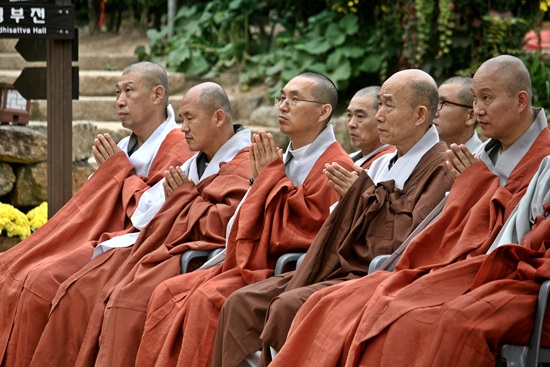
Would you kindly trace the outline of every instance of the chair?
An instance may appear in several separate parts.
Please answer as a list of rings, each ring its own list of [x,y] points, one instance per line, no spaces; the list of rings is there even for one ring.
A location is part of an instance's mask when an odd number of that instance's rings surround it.
[[[540,345],[545,313],[547,305],[548,297],[550,293],[550,280],[547,280],[542,283],[539,293],[534,328],[531,336],[529,345],[503,345],[500,355],[497,359],[497,367],[506,365],[508,367],[537,367],[542,362],[550,362],[550,348],[541,348]],[[503,363],[502,359],[506,360]]]
[[[306,253],[287,253],[282,255],[281,255],[277,261],[274,271],[274,275],[278,275],[282,274],[285,268],[293,263],[295,263],[296,264],[295,269],[296,267],[297,269]]]
[[[187,273],[188,266],[193,259],[200,258],[205,258],[208,260],[215,256],[223,250],[222,248],[218,248],[213,250],[188,250],[182,254],[180,265],[181,269],[181,274]]]

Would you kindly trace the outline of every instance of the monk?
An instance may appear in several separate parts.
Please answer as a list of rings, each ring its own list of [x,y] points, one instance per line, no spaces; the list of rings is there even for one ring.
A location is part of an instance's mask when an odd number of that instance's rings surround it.
[[[310,245],[322,224],[329,215],[329,207],[337,200],[337,196],[326,181],[323,171],[325,164],[336,162],[349,171],[353,168],[353,162],[335,139],[332,128],[328,123],[337,102],[337,91],[331,80],[320,74],[308,72],[300,74],[292,79],[285,85],[276,101],[279,111],[279,130],[290,138],[290,144],[282,158],[271,136],[262,132],[254,137],[251,158],[254,181],[238,212],[228,238],[225,261],[220,265],[170,279],[162,283],[155,289],[148,307],[147,318],[136,361],[136,366],[209,366],[212,362],[212,354],[219,311],[225,300],[233,291],[271,276],[276,262],[280,255],[287,252],[305,251]]]
[[[328,286],[367,275],[370,262],[375,256],[393,252],[443,198],[455,180],[445,166],[447,145],[439,141],[436,129],[432,123],[438,104],[438,91],[434,80],[425,72],[418,70],[406,70],[396,73],[383,83],[378,95],[379,107],[376,117],[381,143],[396,145],[397,153],[387,155],[375,161],[367,172],[363,173],[341,200],[319,233],[296,272],[287,273],[243,288],[230,296],[222,309],[217,332],[214,366],[237,366],[248,355],[263,347],[260,365],[267,365],[271,359],[270,348],[278,350],[282,347],[294,316],[300,307],[312,293]],[[341,172],[333,166],[327,166],[327,177],[336,185],[340,182]]]
[[[194,154],[189,149],[184,136],[177,128],[172,107],[168,103],[168,78],[165,70],[159,65],[148,62],[140,62],[125,68],[116,87],[116,106],[122,125],[132,131],[130,136],[121,140],[117,146],[108,134],[98,134],[92,149],[99,168],[69,202],[38,231],[10,250],[0,254],[0,360],[7,367],[18,357],[7,352],[8,340],[18,333],[19,322],[27,316],[20,311],[19,306],[37,303],[44,307],[44,312],[35,315],[38,324],[45,322],[50,303],[58,284],[80,268],[90,258],[79,254],[84,249],[89,249],[103,239],[133,230],[133,226],[130,220],[142,195],[164,177],[164,171],[173,165],[179,165]],[[49,277],[54,282],[46,284],[44,280]],[[75,255],[80,261],[69,260]],[[37,342],[29,336],[29,342]]]
[[[349,139],[352,147],[359,150],[350,154],[350,156],[356,165],[364,169],[368,169],[372,163],[378,158],[389,153],[395,152],[395,147],[381,142],[378,133],[375,116],[378,109],[378,94],[380,87],[376,86],[370,86],[357,91],[352,98],[346,110],[347,118],[346,126],[348,130]]]
[[[99,244],[88,257],[88,264],[60,285],[53,301],[49,317],[33,357],[31,365],[49,366],[74,365],[84,339],[100,328],[104,305],[112,287],[131,273],[137,263],[155,250],[161,249],[160,254],[173,253],[172,258],[177,261],[183,252],[191,248],[210,249],[224,245],[226,225],[249,186],[248,181],[251,175],[248,151],[251,141],[251,131],[232,123],[230,104],[225,91],[216,83],[204,83],[191,88],[182,99],[179,114],[183,119],[182,128],[191,149],[200,152],[179,167],[171,167],[166,171],[164,180],[151,190],[152,194],[146,198],[145,208],[137,219],[141,228],[135,237],[121,236]],[[163,273],[158,270],[158,276],[171,276],[179,273],[179,262],[168,264]],[[58,348],[57,345],[68,345],[72,348]],[[136,302],[132,307],[139,310],[140,305]],[[147,296],[141,307],[147,306]],[[140,292],[146,292],[145,284]],[[100,327],[94,328],[96,320]],[[157,213],[151,217],[151,210]]]
[[[473,102],[473,96],[471,90],[472,77],[462,77],[456,76],[446,80],[438,87],[439,97],[439,106],[434,120],[440,139],[449,145],[454,144],[458,145],[463,144],[470,152],[475,153],[480,149],[482,142],[475,131],[476,123],[472,106]]]
[[[472,269],[465,265],[487,252],[527,189],[543,158],[550,153],[550,136],[544,111],[531,106],[532,93],[529,72],[521,60],[509,55],[502,55],[485,61],[475,73],[472,83],[475,116],[485,136],[490,138],[483,146],[477,160],[464,148],[451,144],[451,160],[446,163],[458,177],[453,186],[441,216],[413,239],[407,247],[393,272],[379,271],[362,278],[321,290],[308,299],[296,316],[287,341],[273,362],[274,366],[311,366],[400,365],[422,350],[413,346],[406,350],[398,339],[420,322],[433,323],[434,317],[419,317],[413,320],[405,316],[423,308],[435,306],[467,291],[471,283]],[[438,282],[448,274],[448,278],[442,287]],[[466,270],[448,272],[456,267]]]

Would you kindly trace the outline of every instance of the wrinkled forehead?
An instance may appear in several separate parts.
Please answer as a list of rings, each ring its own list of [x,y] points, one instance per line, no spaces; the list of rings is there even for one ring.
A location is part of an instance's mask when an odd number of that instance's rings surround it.
[[[407,79],[401,75],[394,75],[384,82],[380,90],[379,96],[380,100],[385,100],[390,99],[395,101],[401,99],[406,98],[409,90],[409,86],[407,84]]]
[[[361,96],[354,96],[351,100],[348,106],[348,110],[352,111],[355,110],[360,110],[375,109],[377,105],[378,100],[378,96],[376,95],[363,95]]]

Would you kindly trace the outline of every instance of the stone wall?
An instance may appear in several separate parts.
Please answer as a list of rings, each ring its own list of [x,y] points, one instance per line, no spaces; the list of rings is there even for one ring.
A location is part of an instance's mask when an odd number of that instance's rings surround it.
[[[45,123],[24,126],[0,125],[0,202],[9,204],[25,210],[34,207],[47,200],[47,129]],[[97,129],[95,125],[89,122],[73,122],[73,194],[80,188],[95,169],[88,162],[91,156],[91,149],[94,139],[97,134]]]

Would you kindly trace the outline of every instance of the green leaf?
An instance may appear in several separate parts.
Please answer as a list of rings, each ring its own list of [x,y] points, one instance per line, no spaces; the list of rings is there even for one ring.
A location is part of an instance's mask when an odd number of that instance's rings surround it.
[[[329,41],[322,39],[313,39],[305,43],[296,45],[294,49],[302,50],[314,55],[319,55],[324,53],[328,51],[332,47]]]
[[[383,59],[383,55],[378,55],[372,54],[370,55],[364,59],[363,63],[360,65],[359,69],[366,73],[371,73],[378,72],[380,69]]]
[[[204,72],[209,69],[209,64],[207,60],[203,56],[203,55],[197,52],[193,52],[191,58],[187,60],[184,66],[186,72],[191,75],[198,75]]]
[[[359,29],[359,20],[357,16],[358,15],[352,14],[350,13],[343,17],[339,22],[339,27],[348,35],[353,35],[357,33]]]
[[[344,61],[340,63],[336,69],[331,73],[332,78],[331,78],[335,83],[339,81],[348,80],[351,76],[352,71],[351,69],[351,65],[349,61],[350,60],[344,60]]]
[[[337,68],[343,57],[342,52],[340,49],[336,49],[335,51],[330,54],[326,61],[326,65],[328,69],[332,70]]]

